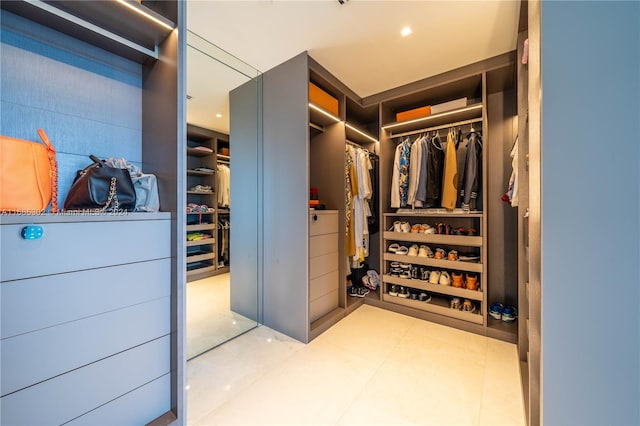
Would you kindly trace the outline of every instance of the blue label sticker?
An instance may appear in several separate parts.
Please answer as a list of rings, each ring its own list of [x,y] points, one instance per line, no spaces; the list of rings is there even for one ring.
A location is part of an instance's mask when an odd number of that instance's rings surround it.
[[[29,225],[22,228],[21,233],[22,238],[26,240],[34,240],[38,239],[42,237],[44,232],[43,228],[41,226],[33,225]]]

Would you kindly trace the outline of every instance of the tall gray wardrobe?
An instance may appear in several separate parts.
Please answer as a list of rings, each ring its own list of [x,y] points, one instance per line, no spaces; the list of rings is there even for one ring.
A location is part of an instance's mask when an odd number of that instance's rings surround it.
[[[517,211],[500,199],[507,188],[511,171],[510,151],[518,133],[516,71],[516,51],[364,98],[359,97],[305,52],[263,74],[264,262],[263,309],[264,324],[304,342],[309,341],[364,303],[516,343],[518,324],[492,319],[487,312],[492,302],[518,305],[517,270]],[[418,134],[421,130],[463,125],[468,132],[470,122],[483,133],[483,210],[462,214],[447,212],[398,211],[390,206],[390,187],[395,148],[404,134]],[[363,298],[347,296],[348,263],[345,248],[345,144],[357,145],[379,156],[379,185],[373,189],[378,192],[377,227],[371,230],[368,266],[380,273],[382,284]],[[338,211],[338,297],[335,306],[319,317],[310,313],[313,293],[310,258],[313,212],[309,210],[309,189],[317,188],[321,202],[330,210]],[[401,279],[388,274],[390,263],[397,260],[386,248],[393,242],[441,245],[474,251],[480,259],[474,263],[430,259],[416,262],[432,268],[455,269],[479,275],[481,284],[479,292]],[[475,227],[480,231],[476,237],[436,235],[417,237],[390,232],[388,227],[396,220],[433,223],[446,220],[453,226]],[[466,105],[453,111],[432,115],[422,122],[396,122],[396,113],[409,109],[451,101],[466,97]],[[328,113],[310,103],[309,90],[310,81],[338,100],[338,114]],[[389,297],[388,288],[393,282],[431,293],[433,303]],[[449,309],[451,297],[471,298],[476,308],[474,314]]]

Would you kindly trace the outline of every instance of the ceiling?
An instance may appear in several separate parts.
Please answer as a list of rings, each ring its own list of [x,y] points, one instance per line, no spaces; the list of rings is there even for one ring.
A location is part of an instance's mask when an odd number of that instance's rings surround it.
[[[513,50],[516,46],[520,2],[512,0],[492,1],[382,1],[348,0],[342,6],[337,0],[261,1],[214,1],[196,0],[187,2],[187,23],[188,29],[259,70],[264,72],[306,50],[313,58],[361,97],[374,94]],[[229,101],[218,97],[247,80],[237,77],[222,81],[206,70],[214,61],[204,55],[190,53],[187,60],[189,94],[195,98],[188,102],[188,116],[198,115],[198,121],[192,123],[228,132],[228,116],[214,121],[215,113]],[[412,34],[403,38],[400,33],[404,26],[411,26]],[[207,84],[217,86],[216,90],[206,89]],[[208,104],[219,105],[208,111]]]

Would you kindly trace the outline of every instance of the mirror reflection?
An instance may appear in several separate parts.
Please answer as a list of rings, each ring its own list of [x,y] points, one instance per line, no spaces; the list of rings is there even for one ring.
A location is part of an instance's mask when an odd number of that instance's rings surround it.
[[[187,360],[197,356],[257,326],[258,322],[258,239],[257,179],[259,130],[257,126],[260,108],[259,72],[196,34],[189,31],[187,37],[187,145],[186,207],[187,223],[186,237],[187,259],[186,309]],[[232,119],[231,93],[239,93],[242,102],[237,102]],[[253,253],[248,253],[245,246],[253,247]]]

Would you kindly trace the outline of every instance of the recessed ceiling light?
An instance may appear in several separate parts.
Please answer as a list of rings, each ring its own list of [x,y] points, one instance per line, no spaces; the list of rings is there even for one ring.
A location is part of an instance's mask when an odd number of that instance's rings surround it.
[[[401,35],[404,37],[409,36],[411,33],[412,35],[412,29],[408,26],[404,26],[401,31]]]
[[[221,118],[222,116],[222,114],[218,113],[216,115],[217,118]]]

